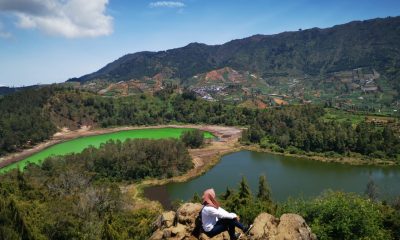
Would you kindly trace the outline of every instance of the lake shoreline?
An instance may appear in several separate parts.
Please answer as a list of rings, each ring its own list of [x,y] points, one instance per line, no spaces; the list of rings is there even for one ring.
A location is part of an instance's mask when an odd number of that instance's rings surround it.
[[[52,139],[37,145],[33,148],[25,150],[19,153],[15,153],[7,156],[0,163],[0,169],[4,163],[12,164],[54,145],[67,141],[83,137],[92,136],[131,130],[149,129],[170,128],[194,128],[206,131],[211,133],[219,139],[213,140],[200,149],[188,149],[194,165],[192,169],[182,175],[166,179],[146,179],[139,182],[121,184],[121,189],[131,194],[132,199],[140,199],[143,204],[153,202],[144,196],[144,189],[148,187],[163,185],[174,182],[185,182],[203,175],[220,162],[223,157],[232,153],[244,150],[267,153],[284,156],[307,159],[315,161],[330,163],[332,162],[351,165],[367,165],[390,166],[396,166],[396,163],[387,161],[372,161],[364,160],[352,157],[333,158],[318,156],[313,156],[276,152],[263,148],[258,145],[242,145],[239,141],[243,128],[237,127],[231,127],[216,125],[171,124],[169,125],[140,126],[129,126],[110,128],[84,128],[79,130],[59,132],[54,135]]]
[[[363,195],[370,179],[378,186],[381,199],[391,200],[400,193],[398,182],[400,178],[400,166],[352,165],[323,162],[289,156],[278,155],[273,153],[259,152],[244,149],[238,152],[226,155],[211,169],[202,175],[184,182],[172,182],[162,185],[147,185],[139,191],[143,201],[147,200],[151,202],[158,202],[167,210],[175,207],[181,200],[190,202],[196,192],[200,197],[203,190],[212,186],[218,194],[224,193],[227,188],[236,191],[241,178],[245,177],[253,193],[257,192],[259,176],[266,176],[275,202],[285,202],[289,198],[315,198],[327,190],[349,192]]]
[[[223,157],[232,153],[246,150],[249,151],[259,152],[288,157],[300,158],[308,160],[321,162],[328,163],[339,163],[344,165],[363,166],[382,166],[386,167],[395,166],[399,166],[395,162],[385,161],[377,161],[379,160],[368,161],[352,157],[335,158],[331,158],[319,156],[310,156],[298,154],[283,153],[271,151],[271,150],[262,148],[258,145],[241,145],[237,138],[236,143],[233,147],[227,150],[212,157],[212,158],[207,164],[207,165],[200,169],[193,169],[186,173],[182,175],[166,179],[152,179],[144,180],[139,183],[127,185],[131,188],[135,189],[135,198],[144,201],[148,200],[148,201],[152,202],[152,200],[148,199],[144,196],[144,189],[149,187],[165,185],[171,183],[186,182],[201,176],[204,174],[220,162]],[[191,153],[192,159],[193,157]]]
[[[143,189],[150,186],[154,186],[167,184],[173,182],[185,182],[191,179],[201,176],[213,167],[220,162],[221,158],[225,155],[243,150],[238,140],[241,135],[241,129],[234,127],[220,127],[219,130],[206,128],[206,130],[210,132],[219,137],[219,141],[213,141],[202,148],[198,149],[189,149],[189,153],[193,161],[195,166],[190,170],[184,174],[170,178],[162,179],[148,179],[144,180],[137,184],[138,195],[142,195]],[[231,133],[233,132],[235,133],[231,135],[225,134],[223,133],[227,131]]]
[[[171,124],[167,125],[141,126],[127,126],[111,128],[96,128],[84,127],[80,129],[72,131],[65,131],[65,130],[55,133],[52,138],[36,145],[31,148],[23,150],[19,152],[9,154],[0,158],[0,169],[16,163],[37,153],[55,145],[68,141],[73,140],[84,137],[92,136],[96,136],[105,134],[114,133],[131,130],[151,129],[170,128],[194,128],[206,131],[218,136],[218,130],[222,126],[212,125],[204,125],[182,124],[183,125],[175,124]]]
[[[19,152],[9,154],[0,158],[0,169],[24,159],[36,153],[44,150],[50,147],[63,142],[83,137],[99,135],[123,131],[141,129],[176,128],[196,128],[208,131],[218,136],[218,132],[214,129],[222,126],[216,125],[203,125],[185,124],[181,125],[177,124],[171,124],[167,125],[141,126],[126,126],[110,128],[91,128],[88,126],[83,126],[81,129],[70,131],[64,129],[54,134],[52,138],[36,145],[31,148],[25,149]],[[297,154],[293,154],[285,152],[279,152],[264,148],[262,148],[258,145],[255,144],[247,146],[243,145],[233,147],[232,152],[243,150],[247,150],[259,152],[263,152],[280,155],[303,158],[325,162],[333,162],[352,165],[386,165],[391,166],[400,165],[397,163],[392,161],[375,159],[367,160],[355,157],[342,156],[340,157],[329,157],[321,156],[311,153],[313,155]],[[220,160],[213,160],[214,164],[210,165],[209,168],[215,165]],[[235,127],[226,127],[240,130],[241,132],[242,129]],[[236,140],[240,139],[238,136]],[[219,158],[223,156],[222,154]]]
[[[359,166],[361,165],[384,166],[398,166],[399,164],[393,161],[385,160],[374,159],[370,159],[366,160],[361,158],[343,156],[337,157],[328,157],[316,155],[315,153],[311,153],[312,155],[297,154],[293,154],[285,152],[284,153],[273,151],[269,149],[263,148],[257,145],[250,145],[248,146],[243,146],[242,150],[246,150],[258,152],[263,152],[273,154],[290,157],[301,158],[317,161],[329,163],[337,163],[351,165],[355,165]]]
[[[154,179],[144,180],[138,184],[137,183],[140,194],[137,195],[142,195],[144,188],[152,186],[157,186],[175,182],[185,182],[195,178],[199,177],[205,173],[217,164],[218,164],[223,157],[229,154],[245,150],[263,153],[267,153],[287,157],[300,158],[315,161],[327,163],[337,163],[346,165],[359,166],[399,166],[394,162],[381,160],[377,160],[367,161],[359,158],[349,157],[333,158],[318,156],[317,155],[311,156],[299,154],[294,154],[277,152],[267,149],[262,148],[257,145],[251,145],[247,146],[239,145],[227,151],[222,154],[217,155],[209,162],[207,166],[200,170],[197,175],[190,173],[193,169],[186,173],[182,175],[170,178],[164,179]]]

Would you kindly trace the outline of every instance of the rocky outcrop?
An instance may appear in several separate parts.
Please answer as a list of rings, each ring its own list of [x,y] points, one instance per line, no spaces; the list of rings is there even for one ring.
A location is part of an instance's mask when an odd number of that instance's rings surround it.
[[[317,239],[302,217],[296,214],[283,214],[280,218],[276,218],[272,215],[267,213],[261,213],[254,221],[253,225],[254,225],[248,236],[244,236],[240,239],[247,240],[289,240],[293,239],[300,240],[315,240]],[[203,233],[196,231],[202,228],[196,223],[196,219],[202,207],[200,204],[186,203],[179,208],[176,212],[171,211],[161,214],[155,224],[157,229],[150,238],[152,240],[162,240],[166,239],[181,240],[189,240],[193,239],[208,240],[210,239]],[[229,235],[225,232],[212,238],[212,240],[229,240]]]
[[[311,240],[317,239],[315,235],[311,231],[311,230],[302,217],[296,214],[283,214],[279,219],[267,213],[261,213],[254,221],[253,225],[254,225],[253,229],[249,233],[248,239],[286,240],[292,239]]]

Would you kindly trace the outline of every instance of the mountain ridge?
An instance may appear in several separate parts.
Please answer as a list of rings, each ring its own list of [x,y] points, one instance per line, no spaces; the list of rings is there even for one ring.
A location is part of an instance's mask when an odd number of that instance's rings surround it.
[[[183,47],[155,52],[145,51],[127,54],[114,61],[97,71],[72,80],[82,82],[99,79],[114,82],[153,76],[165,69],[171,69],[173,73],[172,77],[179,79],[183,82],[187,79],[197,74],[225,67],[230,67],[234,69],[252,71],[266,78],[283,75],[301,75],[306,74],[316,76],[321,74],[361,67],[372,66],[381,70],[391,64],[400,65],[397,61],[400,57],[400,17],[390,17],[359,21],[354,21],[344,24],[336,25],[330,28],[312,28],[305,30],[289,31],[271,35],[258,34],[242,39],[237,39],[218,45],[210,45],[194,42]]]

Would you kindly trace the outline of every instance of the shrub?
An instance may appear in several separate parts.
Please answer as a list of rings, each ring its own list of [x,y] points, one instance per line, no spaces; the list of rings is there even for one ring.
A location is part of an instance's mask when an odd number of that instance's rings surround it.
[[[297,200],[291,200],[284,204],[279,211],[280,213],[289,212],[294,212],[303,216],[319,239],[392,239],[390,229],[385,228],[384,223],[385,215],[382,213],[383,205],[353,194],[338,192],[327,192],[320,197],[311,201]]]
[[[266,137],[265,137],[261,139],[260,143],[260,147],[266,149],[264,148],[268,148],[270,145],[271,144],[269,139]]]
[[[258,215],[263,212],[267,212],[273,214],[275,213],[276,206],[270,198],[271,194],[265,177],[260,177],[259,182],[259,191],[256,196],[253,196],[245,178],[242,178],[237,191],[230,190],[229,187],[226,191],[221,197],[221,202],[224,207],[229,211],[234,212],[240,216],[241,220],[244,224],[251,224]]]
[[[197,129],[193,129],[195,130],[185,131],[181,136],[181,141],[184,142],[187,147],[194,148],[200,148],[204,143],[204,133],[201,131]]]
[[[374,152],[370,155],[374,158],[378,158],[381,159],[385,158],[386,154],[382,151],[376,151]]]
[[[300,154],[301,152],[299,149],[293,146],[289,146],[286,150],[291,154]]]

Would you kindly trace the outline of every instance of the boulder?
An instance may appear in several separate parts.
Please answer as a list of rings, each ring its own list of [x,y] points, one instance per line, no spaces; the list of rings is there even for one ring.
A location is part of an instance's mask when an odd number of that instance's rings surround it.
[[[185,203],[177,210],[176,214],[178,223],[184,224],[186,226],[188,231],[191,232],[195,229],[195,221],[200,212],[202,208],[202,205],[197,203]]]
[[[310,239],[312,240],[316,239],[316,238],[315,234],[312,234],[310,227],[306,224],[305,220],[300,216],[296,214],[284,214],[280,217],[280,221],[279,224],[277,228],[278,232],[276,236],[276,240],[283,239],[302,239],[306,240]]]
[[[162,240],[166,239],[177,240],[193,240],[197,239],[204,240],[229,240],[229,236],[227,232],[222,233],[210,239],[206,234],[200,233],[197,237],[193,234],[195,229],[202,226],[196,226],[196,219],[202,207],[202,204],[185,203],[175,212],[172,211],[163,213],[155,222],[156,230],[150,238],[152,240]],[[289,240],[293,239],[300,240],[315,240],[317,239],[302,217],[296,214],[283,214],[279,219],[268,213],[261,213],[254,221],[253,227],[248,236],[241,237],[242,240]]]
[[[277,226],[279,221],[272,215],[267,213],[261,213],[261,214],[257,216],[255,220],[254,219],[253,227],[250,232],[251,239],[261,239],[266,236],[269,235],[275,235],[277,232]]]
[[[261,213],[254,221],[254,225],[253,229],[249,232],[249,239],[254,240],[264,239],[273,240],[289,240],[293,239],[300,240],[317,240],[316,235],[312,233],[309,227],[301,216],[296,214],[284,214],[278,219],[271,215],[267,213]]]
[[[202,233],[200,235],[198,239],[201,240],[230,240],[229,235],[227,232],[223,232],[223,233],[217,235],[211,238],[209,238],[206,234]]]
[[[175,226],[176,214],[174,211],[168,211],[170,212],[165,212],[160,215],[157,219],[154,224],[157,229],[160,229],[172,227],[174,224]]]

